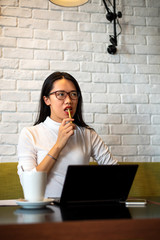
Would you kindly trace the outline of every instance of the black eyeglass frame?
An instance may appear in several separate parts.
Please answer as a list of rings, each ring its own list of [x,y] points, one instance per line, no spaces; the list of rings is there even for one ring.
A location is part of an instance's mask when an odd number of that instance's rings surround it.
[[[73,90],[69,92],[63,91],[64,90],[60,90],[53,92],[49,93],[49,96],[55,94],[56,98],[59,100],[64,100],[67,96],[67,95],[73,100],[77,100],[79,98],[80,94],[78,91],[74,90]],[[64,93],[65,94],[64,98],[60,99],[57,97],[57,92]],[[71,93],[76,93],[77,95],[76,99],[75,97],[74,99],[71,95]]]

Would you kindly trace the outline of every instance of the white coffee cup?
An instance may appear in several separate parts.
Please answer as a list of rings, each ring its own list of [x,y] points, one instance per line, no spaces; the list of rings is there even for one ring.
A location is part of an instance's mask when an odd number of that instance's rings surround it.
[[[25,200],[27,200],[31,202],[42,201],[44,198],[45,191],[47,180],[47,173],[45,172],[36,171],[38,172],[29,171],[26,171],[24,172],[23,173],[23,188],[24,196]]]

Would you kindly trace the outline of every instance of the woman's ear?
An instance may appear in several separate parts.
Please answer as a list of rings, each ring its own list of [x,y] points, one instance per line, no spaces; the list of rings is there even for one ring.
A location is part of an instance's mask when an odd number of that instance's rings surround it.
[[[50,106],[51,102],[50,104],[50,99],[48,97],[44,96],[43,95],[43,99],[46,105],[49,106]]]

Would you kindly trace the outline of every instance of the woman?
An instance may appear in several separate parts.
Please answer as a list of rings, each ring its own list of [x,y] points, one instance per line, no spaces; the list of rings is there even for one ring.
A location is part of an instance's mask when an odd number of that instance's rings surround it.
[[[66,172],[68,165],[79,164],[88,164],[91,156],[100,164],[116,164],[117,160],[113,160],[108,148],[94,130],[89,127],[83,120],[82,115],[82,97],[80,87],[74,77],[67,73],[63,72],[55,72],[48,77],[45,81],[42,88],[40,100],[40,109],[38,118],[34,126],[23,129],[19,137],[18,152],[19,163],[18,166],[18,173],[21,180],[23,171],[46,171],[48,174],[48,181],[46,189],[45,197],[60,197]]]

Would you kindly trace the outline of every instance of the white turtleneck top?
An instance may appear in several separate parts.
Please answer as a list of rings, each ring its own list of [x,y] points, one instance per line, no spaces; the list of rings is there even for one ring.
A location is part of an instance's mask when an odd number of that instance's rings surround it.
[[[88,165],[91,157],[96,160],[100,164],[115,164],[118,162],[112,158],[112,156],[107,147],[102,140],[94,130],[76,126],[73,137],[71,136],[66,145],[62,150],[56,162],[50,172],[48,176],[48,180],[45,195],[45,197],[60,197],[62,191],[64,180],[66,173],[68,165]],[[31,127],[23,128],[20,135],[19,139],[18,148],[18,173],[22,185],[22,173],[23,175],[22,167],[26,171],[36,171],[36,166],[43,160],[46,155],[56,142],[58,134],[59,128],[61,124],[52,120],[51,118],[47,117],[45,121],[37,125]]]

